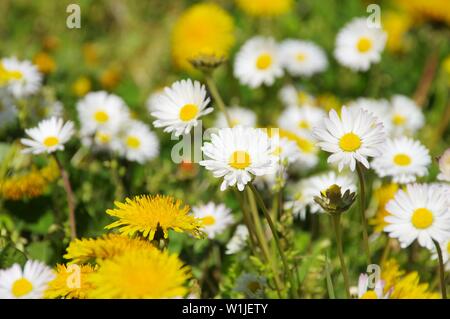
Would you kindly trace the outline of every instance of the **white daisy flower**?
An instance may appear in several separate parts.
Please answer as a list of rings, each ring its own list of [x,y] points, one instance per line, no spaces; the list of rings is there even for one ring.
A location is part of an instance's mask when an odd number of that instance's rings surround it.
[[[188,134],[192,128],[198,125],[199,118],[213,111],[213,107],[207,107],[210,101],[205,86],[197,81],[193,81],[190,79],[174,82],[170,88],[166,87],[163,94],[158,97],[154,111],[150,114],[157,119],[152,123],[156,127],[164,127],[164,132],[174,132],[176,137],[184,134]]]
[[[373,289],[369,289],[369,276],[366,274],[361,274],[359,278],[358,287],[358,298],[361,299],[388,299],[390,294],[390,292],[384,294],[385,281],[381,280],[377,280]]]
[[[351,193],[356,191],[356,186],[351,175],[344,174],[338,175],[333,171],[313,176],[303,180],[294,188],[295,190],[292,200],[287,202],[284,209],[292,209],[294,215],[304,219],[306,215],[307,207],[309,207],[311,213],[317,213],[322,212],[321,208],[314,200],[314,196],[320,196],[321,192],[325,191],[331,186],[335,184],[341,187],[341,192],[345,193],[348,189]]]
[[[249,234],[248,228],[244,225],[238,225],[232,237],[229,241],[226,246],[226,254],[229,255],[235,254],[243,249],[246,245],[246,244]]]
[[[16,98],[21,98],[29,96],[35,93],[40,89],[42,82],[42,76],[35,65],[34,65],[29,61],[20,61],[14,57],[9,58],[3,58],[0,62],[0,87],[4,86]]]
[[[399,190],[393,199],[386,204],[385,208],[389,214],[384,220],[389,224],[383,229],[393,238],[398,238],[402,248],[408,247],[413,241],[417,239],[420,245],[429,249],[433,247],[432,238],[438,242],[442,242],[450,238],[450,212],[447,199],[443,192],[436,191],[435,187],[424,184],[408,184],[406,190]]]
[[[269,138],[266,133],[259,129],[249,128],[245,128],[241,126],[237,126],[232,128],[224,128],[219,130],[217,134],[212,134],[211,139],[211,143],[208,142],[203,145],[202,150],[207,159],[199,162],[201,165],[212,171],[215,177],[223,177],[224,179],[221,185],[221,190],[224,191],[227,187],[236,185],[241,192],[247,183],[251,181],[252,176],[259,176],[273,172],[275,165],[276,158],[273,154],[272,145]]]
[[[274,39],[257,36],[250,39],[244,44],[236,55],[234,66],[234,76],[239,79],[241,84],[245,84],[253,88],[257,88],[263,84],[270,86],[275,82],[275,79],[283,75],[283,71],[280,60],[279,53],[279,49]]]
[[[157,110],[158,100],[159,102],[159,97],[163,95],[164,93],[164,88],[160,88],[152,92],[148,97],[146,101],[146,105],[147,109],[150,114],[155,111]]]
[[[0,94],[0,129],[7,126],[11,124],[16,120],[18,112],[17,109],[12,100],[9,96],[5,94],[5,95]]]
[[[117,131],[121,128],[121,124],[129,119],[129,110],[122,98],[113,94],[108,94],[106,91],[90,92],[82,99],[76,105],[81,125],[81,131],[82,135],[92,135],[98,130],[102,130]]]
[[[394,136],[402,135],[411,135],[418,131],[425,123],[424,115],[418,105],[411,99],[405,96],[401,95],[396,95],[391,98],[391,105],[390,120],[392,129],[391,130]]]
[[[135,161],[142,164],[156,157],[159,153],[159,141],[155,133],[151,131],[147,125],[138,121],[133,120],[126,123],[124,130],[120,135],[120,143],[114,143],[113,146],[120,154],[130,161]]]
[[[49,282],[54,279],[54,275],[51,268],[50,268],[41,262],[37,261],[28,260],[23,269],[17,263],[8,269],[0,270],[0,299],[39,299],[43,298],[44,292],[47,288]]]
[[[446,271],[450,271],[450,239],[447,239],[447,240],[441,243],[440,242],[440,246],[442,254],[443,262],[445,265],[445,269]],[[438,255],[435,247],[433,247],[432,250],[433,253],[432,258],[436,260],[438,259]]]
[[[439,159],[439,169],[440,171],[437,177],[439,181],[440,180],[443,181],[450,182],[450,148],[448,148]]]
[[[279,92],[279,97],[282,103],[287,107],[294,106],[313,105],[315,102],[315,98],[304,90],[300,88],[298,89],[292,85],[284,85]]]
[[[50,119],[46,119],[40,122],[37,127],[26,129],[25,132],[31,139],[25,138],[21,138],[21,144],[29,147],[22,151],[26,153],[40,154],[45,152],[50,153],[60,150],[64,150],[64,145],[71,138],[74,133],[74,124],[70,121],[64,123],[61,118],[51,117]]]
[[[256,114],[252,111],[248,109],[237,106],[227,108],[227,113],[231,120],[232,127],[238,125],[249,127],[255,127],[257,119]],[[224,114],[220,111],[215,122],[215,127],[222,128],[229,127],[227,120]]]
[[[282,165],[285,166],[292,163],[296,161],[300,158],[301,154],[299,149],[295,141],[291,140],[286,137],[273,136],[270,140],[271,140],[273,152],[273,155],[277,158],[276,161]]]
[[[299,107],[295,106],[291,106],[284,110],[281,114],[278,120],[278,124],[280,128],[288,130],[297,133],[302,133],[311,134],[313,127],[321,125],[323,120],[326,115],[325,111],[317,107],[306,105]]]
[[[354,109],[360,108],[370,113],[383,123],[386,131],[388,131],[389,121],[385,121],[386,117],[390,110],[390,106],[388,101],[384,99],[377,99],[361,97],[349,103],[348,106],[349,109]]]
[[[328,64],[326,55],[322,48],[321,48],[313,42],[289,39],[282,42],[280,46],[280,55],[283,67],[293,76],[304,76],[308,77],[314,74],[322,72],[327,68]]]
[[[293,164],[294,169],[301,170],[307,170],[311,169],[317,165],[319,161],[319,149],[316,145],[316,141],[311,134],[305,134],[299,131],[293,138],[297,145],[300,155],[299,157]]]
[[[323,125],[314,128],[314,135],[319,141],[318,145],[325,151],[333,154],[328,157],[328,163],[337,163],[340,172],[347,164],[353,172],[356,166],[356,161],[362,163],[366,168],[370,167],[367,157],[375,157],[380,155],[379,147],[385,142],[386,135],[383,126],[373,115],[362,109],[350,110],[343,106],[341,110],[341,118],[334,109],[329,112],[329,117],[324,119]]]
[[[378,63],[381,58],[381,54],[385,46],[387,35],[381,28],[369,27],[366,17],[362,18],[355,18],[345,25],[339,32],[336,38],[336,44],[334,55],[339,63],[355,71],[366,71],[370,68],[371,64]]]
[[[431,158],[428,149],[418,141],[417,141],[404,136],[394,139],[390,139],[380,148],[381,152],[380,156],[375,158],[372,162],[372,166],[380,178],[381,177],[392,177],[392,182],[397,183],[404,184],[416,181],[416,178],[425,176],[428,172],[427,166],[431,164]]]
[[[235,290],[244,294],[248,298],[254,299],[259,298],[264,298],[264,290],[267,284],[266,278],[255,274],[249,273],[243,273],[236,279]]]
[[[194,206],[192,209],[194,216],[201,219],[203,223],[203,227],[202,230],[207,234],[208,238],[212,239],[227,230],[230,225],[234,223],[234,219],[230,209],[223,204],[219,204],[217,205],[212,202],[210,202],[204,205]]]

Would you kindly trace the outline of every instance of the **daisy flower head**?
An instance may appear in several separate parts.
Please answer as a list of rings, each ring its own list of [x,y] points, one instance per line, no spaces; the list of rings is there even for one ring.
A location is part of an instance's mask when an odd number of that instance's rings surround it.
[[[390,294],[390,292],[389,292],[385,294],[384,291],[385,284],[383,280],[377,280],[374,287],[373,286],[373,290],[369,288],[369,276],[366,274],[361,274],[359,278],[358,285],[358,298],[361,299],[388,299]]]
[[[405,190],[399,190],[396,194],[393,200],[389,201],[385,207],[389,214],[384,220],[389,224],[383,229],[393,238],[398,238],[402,248],[408,247],[413,241],[417,239],[420,245],[429,249],[433,248],[433,241],[442,242],[450,238],[450,213],[447,198],[443,192],[438,192],[434,187],[424,184],[408,184]]]
[[[166,87],[163,94],[158,97],[154,111],[150,114],[157,119],[152,123],[156,127],[164,127],[164,132],[174,132],[175,136],[179,136],[183,134],[188,134],[192,128],[198,125],[200,117],[208,114],[213,111],[213,107],[207,107],[210,101],[205,86],[199,82],[188,79],[175,82],[171,87]]]
[[[30,138],[22,138],[21,143],[28,147],[23,150],[24,153],[40,154],[45,152],[50,153],[60,150],[64,150],[64,144],[67,143],[74,133],[74,124],[70,121],[64,123],[62,118],[52,117],[49,119],[42,120],[37,127],[26,129],[25,132]]]
[[[410,135],[414,134],[416,132],[423,126],[425,121],[424,116],[418,105],[414,101],[408,97],[401,95],[394,95],[391,99],[391,109],[390,116],[391,128],[392,134],[396,136],[405,134]]]
[[[271,139],[273,154],[276,158],[277,163],[281,165],[286,166],[297,161],[301,157],[301,153],[298,147],[296,142],[286,137],[281,137],[278,135],[276,136],[272,136]]]
[[[256,88],[264,84],[264,85],[271,86],[275,81],[275,79],[280,77],[283,75],[283,71],[279,54],[279,49],[277,44],[273,38],[257,36],[248,40],[240,49],[235,58],[234,67],[234,76],[239,79],[240,83],[250,86],[252,88]]]
[[[9,268],[4,270],[0,270],[0,299],[40,299],[44,297],[44,292],[46,289],[48,284],[54,277],[52,270],[42,262],[32,260],[28,260],[22,269],[19,264],[15,264]]]
[[[315,101],[314,97],[303,89],[301,88],[297,88],[292,85],[284,85],[279,92],[279,98],[283,104],[287,107],[294,106],[313,105]]]
[[[370,113],[377,118],[382,122],[384,126],[387,132],[389,126],[390,128],[389,121],[385,121],[386,118],[386,114],[389,114],[390,106],[388,101],[384,99],[377,99],[361,97],[349,103],[348,106],[349,109],[356,109],[360,108]]]
[[[326,152],[333,153],[328,158],[328,163],[337,163],[340,172],[347,164],[353,172],[356,166],[356,162],[359,162],[367,168],[370,167],[367,157],[374,157],[380,155],[380,147],[385,141],[386,136],[383,125],[373,115],[362,109],[354,110],[350,110],[343,105],[340,118],[335,110],[331,110],[328,117],[324,119],[323,125],[313,128],[314,135],[319,141],[318,145]]]
[[[326,55],[322,48],[321,48],[313,42],[290,39],[283,41],[280,45],[280,57],[283,67],[293,76],[302,76],[309,77],[317,73],[323,72],[327,68],[328,64]]]
[[[249,234],[248,228],[244,225],[238,225],[233,235],[229,241],[226,246],[226,254],[229,255],[235,254],[240,251],[245,247]]]
[[[14,57],[9,58],[4,58],[0,60],[0,87],[6,87],[7,91],[11,93],[16,98],[21,98],[29,96],[37,92],[40,88],[42,84],[42,75],[38,70],[36,66],[29,61],[20,61]]]
[[[216,133],[211,135],[211,142],[206,142],[201,148],[206,159],[200,161],[200,165],[213,172],[214,177],[223,177],[223,181],[220,188],[223,192],[227,187],[236,185],[239,191],[243,191],[246,184],[251,181],[253,176],[260,176],[272,173],[275,168],[275,163],[277,159],[273,154],[272,144],[269,137],[263,130],[252,128],[245,128],[241,126],[237,126],[232,128],[225,128],[221,129]]]
[[[381,146],[381,155],[372,161],[372,166],[379,177],[392,177],[392,182],[397,183],[404,184],[416,181],[416,178],[425,176],[428,172],[427,166],[431,164],[431,158],[428,149],[418,141],[403,136],[401,137],[387,140],[386,143]]]
[[[369,26],[366,18],[355,18],[344,26],[339,32],[336,38],[336,45],[334,53],[335,57],[341,65],[345,66],[355,71],[366,71],[370,68],[371,64],[378,63],[381,58],[381,54],[385,46],[387,36],[385,32],[379,28]]]
[[[238,125],[249,127],[255,127],[257,120],[256,114],[251,110],[237,106],[227,108],[227,112],[231,120],[232,127]],[[215,122],[215,127],[222,128],[229,127],[225,115],[220,111]]]
[[[139,121],[133,120],[128,122],[125,126],[124,132],[121,135],[121,142],[115,145],[119,146],[117,150],[129,161],[135,161],[142,164],[156,157],[159,153],[159,141],[155,133],[152,132],[147,125]]]
[[[299,133],[310,134],[312,133],[313,127],[320,126],[326,114],[323,110],[317,107],[312,106],[308,105],[304,105],[300,107],[295,106],[291,106],[284,110],[281,114],[278,120],[278,124],[280,128]]]
[[[298,131],[295,133],[284,129],[280,129],[280,135],[281,139],[286,138],[296,143],[297,148],[300,154],[292,164],[296,169],[307,170],[312,168],[316,166],[319,160],[319,149],[316,145],[316,141],[311,133],[305,133]]]
[[[203,225],[203,231],[207,234],[208,238],[213,239],[218,235],[224,232],[234,221],[233,216],[230,209],[223,204],[219,204],[217,205],[210,201],[208,204],[195,206],[192,208],[194,216],[200,219]]]
[[[76,106],[81,126],[81,133],[84,135],[92,135],[98,130],[108,130],[116,133],[121,127],[122,122],[129,118],[129,110],[122,98],[116,95],[107,93],[106,91],[90,92],[82,99],[78,101]]]
[[[439,157],[439,171],[440,171],[437,177],[439,181],[440,180],[443,181],[450,182],[450,148],[443,153],[443,155]]]
[[[248,298],[264,298],[264,293],[265,287],[267,286],[267,282],[266,278],[255,274],[249,273],[243,273],[237,278],[235,286],[235,290],[244,294]]]
[[[116,209],[107,209],[106,213],[111,216],[118,218],[116,221],[106,226],[106,229],[118,228],[119,232],[124,235],[133,235],[139,233],[150,240],[152,240],[158,230],[162,231],[164,238],[168,238],[168,230],[171,229],[177,232],[186,232],[198,238],[204,234],[201,231],[202,224],[201,220],[190,214],[190,207],[183,204],[181,200],[175,200],[172,196],[155,195],[157,196],[140,195],[133,198],[134,199],[127,198],[124,203],[116,201],[115,203]]]
[[[148,97],[146,101],[146,106],[149,113],[151,113],[156,110],[156,107],[158,103],[159,98],[164,92],[164,88],[159,88],[151,93]]]

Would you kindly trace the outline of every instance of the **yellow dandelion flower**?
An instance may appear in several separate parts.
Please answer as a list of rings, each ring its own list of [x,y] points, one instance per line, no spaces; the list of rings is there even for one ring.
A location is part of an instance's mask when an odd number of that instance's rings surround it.
[[[92,261],[111,258],[130,250],[149,250],[156,249],[150,242],[142,240],[134,239],[128,237],[115,234],[108,234],[99,238],[77,239],[74,240],[68,245],[67,252],[64,256],[64,258],[72,261],[69,263],[75,263],[80,264]]]
[[[36,64],[38,68],[42,73],[47,74],[54,72],[56,68],[56,64],[53,58],[48,54],[44,52],[40,52],[35,56],[33,60],[34,64]]]
[[[89,291],[93,290],[93,285],[87,279],[96,269],[90,265],[71,265],[67,266],[59,263],[54,271],[56,278],[49,283],[47,289],[44,293],[44,297],[50,299],[62,298],[65,299],[86,299]]]
[[[377,211],[375,215],[368,223],[374,227],[375,232],[383,232],[384,228],[388,223],[385,221],[385,217],[389,215],[388,211],[385,208],[386,204],[392,199],[393,199],[399,187],[396,183],[392,183],[380,187],[374,191],[374,196],[378,206]]]
[[[175,255],[171,255],[166,251],[162,251],[155,249],[142,251],[136,250],[128,251],[121,255],[108,259],[99,262],[99,267],[98,271],[89,276],[89,280],[96,288],[89,293],[89,298],[171,298],[183,296],[188,292],[184,285],[189,276],[190,269],[184,266],[180,259]]]
[[[235,41],[234,33],[234,23],[232,17],[224,10],[216,4],[208,3],[202,3],[191,6],[183,13],[175,24],[172,34],[172,54],[174,62],[177,67],[186,70],[194,70],[189,61],[190,60],[200,56],[214,56],[226,58]]]
[[[381,279],[385,281],[385,293],[391,291],[390,298],[393,299],[436,299],[440,298],[440,294],[432,291],[430,291],[428,283],[420,283],[420,278],[417,272],[412,272],[405,274],[406,271],[400,270],[398,263],[393,259],[392,259],[385,262],[382,266]]]
[[[78,78],[77,79],[72,85],[72,91],[76,96],[81,97],[87,94],[91,89],[91,82],[89,78],[84,76],[82,76]]]
[[[412,16],[416,17],[421,20],[428,20],[442,22],[450,25],[450,2],[447,0],[397,0],[397,4],[398,3],[409,12]]]
[[[411,20],[409,16],[403,13],[390,11],[383,14],[383,21],[382,19],[383,28],[388,34],[386,46],[390,52],[399,52],[403,50],[405,46],[405,35],[411,26]]]
[[[195,217],[189,213],[190,209],[189,205],[183,205],[181,200],[175,200],[173,197],[160,195],[152,196],[143,195],[137,196],[132,199],[127,198],[125,203],[115,202],[117,208],[107,210],[106,213],[120,219],[105,227],[108,229],[119,227],[119,231],[124,235],[128,235],[132,236],[138,232],[152,240],[155,236],[156,231],[160,229],[164,233],[164,238],[168,238],[168,230],[171,229],[178,232],[186,232],[198,238],[203,235],[200,229],[202,225],[201,219]]]
[[[271,0],[236,0],[236,3],[240,9],[244,11],[247,14],[253,16],[277,16],[286,13],[292,9],[293,4],[293,0],[275,0],[277,1]]]

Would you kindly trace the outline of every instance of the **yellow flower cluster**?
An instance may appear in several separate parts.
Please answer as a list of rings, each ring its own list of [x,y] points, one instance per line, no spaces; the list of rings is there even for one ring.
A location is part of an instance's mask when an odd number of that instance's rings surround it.
[[[48,287],[44,294],[45,298],[52,299],[58,298],[69,299],[83,299],[87,298],[89,292],[93,289],[93,285],[88,280],[89,275],[95,272],[95,267],[88,265],[84,265],[80,266],[76,265],[70,265],[68,266],[59,264],[54,271],[55,275],[55,279],[48,284]]]
[[[275,0],[277,1],[271,0],[236,0],[236,3],[240,9],[244,11],[247,14],[253,16],[263,16],[267,17],[272,16],[277,16],[286,13],[292,9],[293,1],[291,0]]]
[[[414,17],[416,17],[421,20],[429,20],[441,22],[445,23],[450,25],[450,2],[447,0],[425,0],[427,1],[419,0],[396,0],[400,5]]]

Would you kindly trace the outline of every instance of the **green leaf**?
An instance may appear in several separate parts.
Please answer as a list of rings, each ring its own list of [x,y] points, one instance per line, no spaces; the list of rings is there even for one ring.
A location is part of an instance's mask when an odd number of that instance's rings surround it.
[[[48,264],[51,259],[53,254],[53,249],[52,249],[50,241],[42,241],[38,242],[34,242],[30,243],[27,247],[27,251],[31,259],[38,260],[39,260]]]
[[[14,264],[17,263],[22,266],[26,263],[27,259],[27,258],[24,253],[16,248],[11,244],[7,244],[0,252],[0,269],[5,269],[10,267]]]

